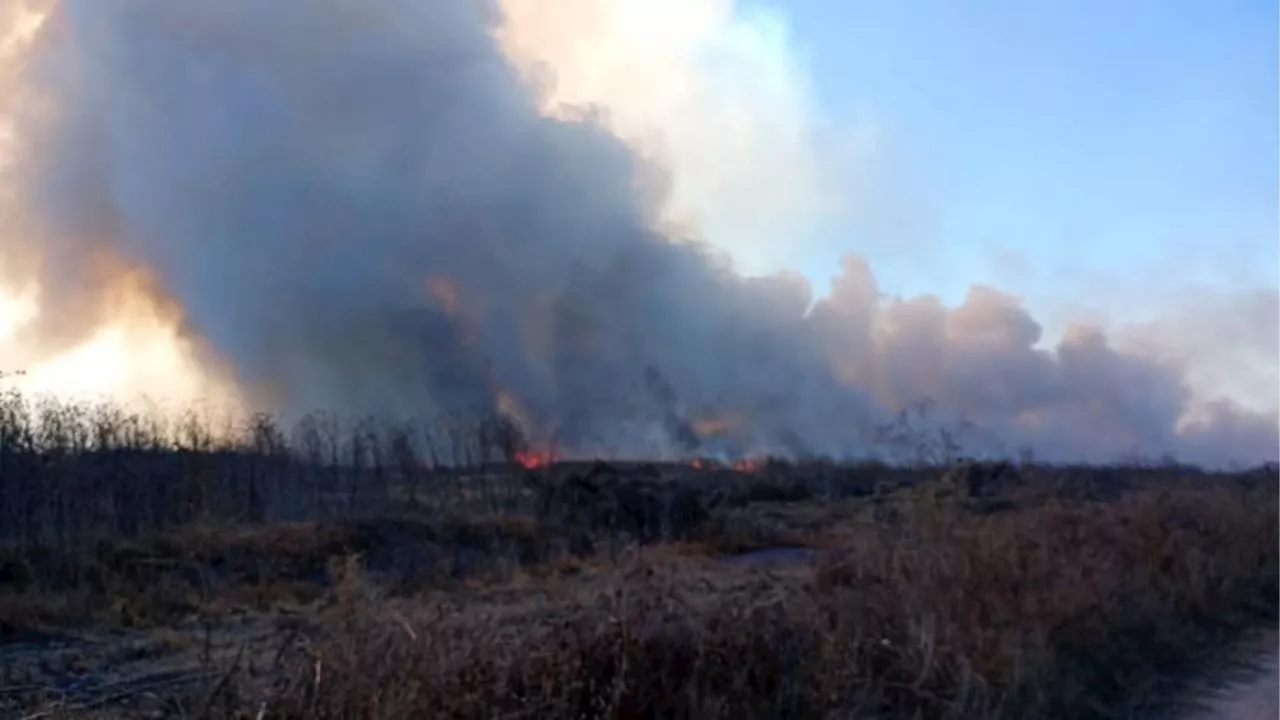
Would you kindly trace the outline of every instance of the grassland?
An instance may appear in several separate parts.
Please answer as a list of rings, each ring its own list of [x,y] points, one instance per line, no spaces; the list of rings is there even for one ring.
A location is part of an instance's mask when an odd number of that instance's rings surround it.
[[[285,433],[263,417],[234,440],[224,441],[195,419],[161,427],[112,409],[32,404],[14,396],[0,403],[0,717],[327,718],[1127,718],[1162,709],[1205,653],[1276,617],[1280,540],[1274,467],[1219,474],[1179,466],[1061,467],[940,462],[916,466],[760,461],[735,469],[710,463],[560,463],[529,470],[512,461],[520,445],[501,425],[352,426],[316,417]]]

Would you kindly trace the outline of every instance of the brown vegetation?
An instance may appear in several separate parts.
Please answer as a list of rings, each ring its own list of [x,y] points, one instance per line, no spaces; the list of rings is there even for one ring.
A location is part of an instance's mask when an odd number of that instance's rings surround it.
[[[101,411],[49,406],[40,414],[14,398],[0,413],[0,714],[24,717],[414,718],[1127,717],[1155,707],[1203,648],[1276,615],[1279,540],[1275,469],[1216,475],[1182,467],[1066,468],[959,463],[916,468],[767,461],[736,470],[711,464],[560,463],[530,472],[510,461],[520,444],[488,426],[438,435],[367,425],[346,431],[305,424],[289,439],[263,419],[240,442],[219,445],[195,423],[164,430]],[[809,548],[764,568],[750,551]]]

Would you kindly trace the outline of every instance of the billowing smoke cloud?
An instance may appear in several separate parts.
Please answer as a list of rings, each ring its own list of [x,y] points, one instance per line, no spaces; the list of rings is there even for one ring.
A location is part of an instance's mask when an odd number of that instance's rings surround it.
[[[784,18],[768,7],[723,0],[501,0],[505,21],[497,34],[501,46],[528,82],[541,93],[543,110],[561,117],[574,115],[583,106],[603,107],[605,124],[636,152],[670,170],[669,190],[660,219],[730,252],[737,268],[752,275],[805,262],[823,229],[847,226],[858,205],[850,188],[868,163],[868,125],[860,120],[832,124],[810,95],[807,76],[790,43]]]
[[[498,44],[499,8],[476,0],[168,0],[63,0],[48,22],[22,79],[25,110],[15,118],[17,196],[39,248],[43,319],[72,338],[97,321],[77,313],[119,267],[140,268],[182,312],[186,331],[232,365],[240,384],[262,403],[292,413],[318,407],[403,416],[502,407],[573,452],[647,454],[706,450],[867,454],[875,427],[905,405],[931,397],[945,421],[968,418],[1010,449],[1027,443],[1048,458],[1095,460],[1172,452],[1202,462],[1275,456],[1277,418],[1218,403],[1193,417],[1183,369],[1151,353],[1121,352],[1098,329],[1078,328],[1052,350],[1038,349],[1041,327],[1012,297],[976,286],[962,305],[949,309],[933,298],[883,298],[866,263],[851,255],[828,296],[816,299],[804,277],[786,273],[746,278],[709,246],[660,234],[671,169],[649,163],[592,114],[550,116]]]

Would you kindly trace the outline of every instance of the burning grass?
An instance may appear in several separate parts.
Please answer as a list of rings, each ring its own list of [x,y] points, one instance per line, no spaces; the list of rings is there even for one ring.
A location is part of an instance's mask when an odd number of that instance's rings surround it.
[[[1206,650],[1255,625],[1276,621],[1280,534],[1274,471],[1213,475],[1185,468],[889,467],[758,461],[740,470],[707,461],[691,464],[548,463],[529,471],[514,453],[439,468],[399,436],[358,435],[325,448],[259,431],[258,446],[206,448],[138,444],[128,447],[41,445],[0,426],[0,535],[0,712],[44,717],[377,718],[611,717],[754,718],[940,718],[1129,717],[1157,707]],[[808,547],[798,560],[766,568],[725,560],[734,553],[773,547]]]

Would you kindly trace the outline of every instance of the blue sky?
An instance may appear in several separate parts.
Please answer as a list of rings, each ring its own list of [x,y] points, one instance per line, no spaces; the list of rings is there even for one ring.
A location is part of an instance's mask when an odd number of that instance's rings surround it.
[[[882,141],[881,167],[888,221],[833,234],[831,256],[814,256],[810,274],[827,276],[840,247],[869,255],[886,290],[903,293],[932,292],[957,301],[969,282],[988,282],[1029,298],[1078,297],[1110,287],[1139,315],[1143,290],[1170,292],[1205,283],[1223,288],[1276,286],[1278,204],[1277,3],[1267,0],[769,0],[788,20],[792,38],[811,74],[816,98],[829,120],[871,118]]]

